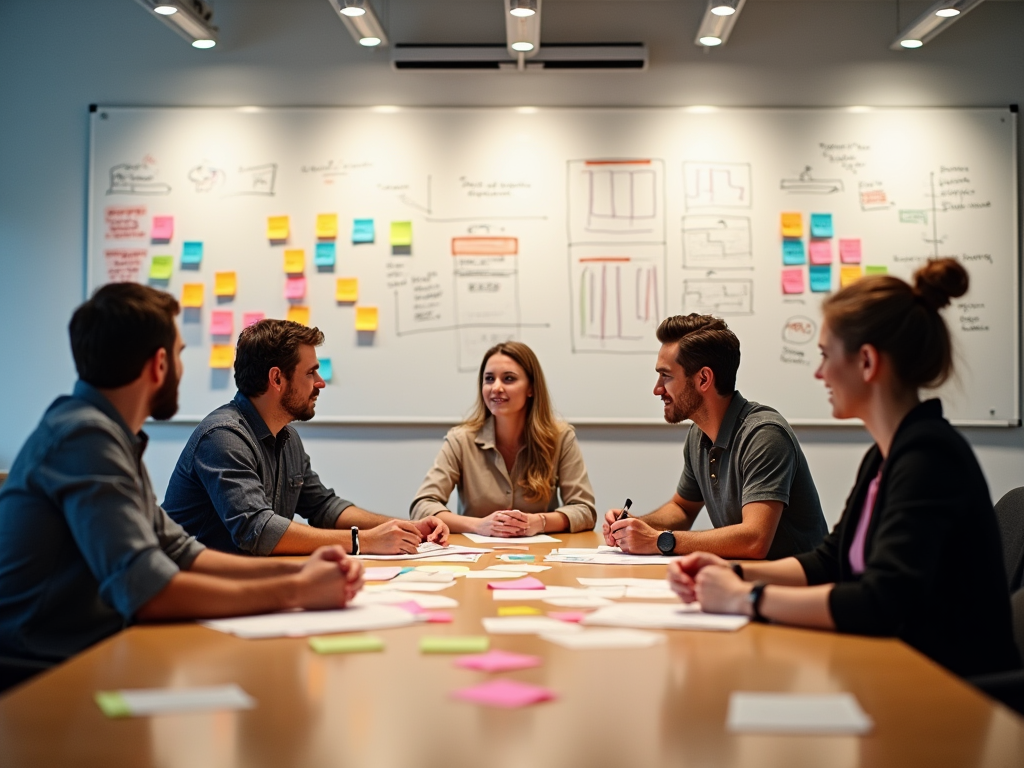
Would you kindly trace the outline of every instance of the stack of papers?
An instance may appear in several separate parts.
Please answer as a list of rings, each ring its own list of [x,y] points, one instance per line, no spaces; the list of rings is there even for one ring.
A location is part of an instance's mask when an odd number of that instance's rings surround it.
[[[540,634],[543,639],[569,649],[578,650],[589,649],[646,648],[664,642],[665,637],[660,634],[640,630],[624,629],[597,629],[574,633]]]
[[[509,543],[520,544],[549,543],[551,542],[560,543],[561,540],[545,534],[541,534],[532,536],[514,537],[501,537],[481,535],[473,533],[464,533],[463,535],[475,543]]]
[[[747,616],[703,613],[696,603],[688,605],[680,603],[630,604],[618,603],[598,610],[590,614],[582,622],[589,626],[601,626],[632,627],[650,629],[681,629],[735,631],[749,623]]]
[[[543,616],[504,616],[502,617],[488,617],[481,619],[485,629],[489,634],[553,634],[581,632],[582,628],[579,624],[563,622]]]
[[[803,694],[747,692],[735,692],[731,694],[726,726],[730,731],[739,732],[824,734],[861,734],[869,732],[873,726],[873,721],[862,709],[854,696],[848,693],[828,694]]]
[[[152,715],[156,714],[210,710],[227,710],[250,709],[255,706],[255,700],[237,685],[230,685],[176,689],[159,688],[151,689],[135,689],[97,692],[94,697],[96,702],[106,717],[115,718]]]
[[[650,555],[631,555],[622,552],[620,548],[603,545],[596,549],[588,548],[555,548],[545,557],[545,561],[551,562],[623,565],[645,565],[666,564],[677,558],[672,556]]]
[[[424,542],[419,545],[416,553],[412,554],[385,555],[367,554],[358,555],[359,559],[366,560],[400,561],[422,559],[467,562],[474,562],[482,555],[493,550],[452,545],[444,547],[433,542]]]

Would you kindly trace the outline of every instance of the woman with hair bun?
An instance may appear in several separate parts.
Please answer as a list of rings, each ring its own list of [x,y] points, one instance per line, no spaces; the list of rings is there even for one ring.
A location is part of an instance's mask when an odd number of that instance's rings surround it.
[[[875,442],[864,457],[841,519],[819,547],[807,553],[775,562],[733,564],[707,553],[694,553],[670,564],[669,581],[685,603],[698,600],[706,611],[744,613],[760,620],[867,635],[897,637],[957,674],[968,676],[1004,671],[1021,666],[1012,635],[1010,605],[998,528],[984,475],[968,443],[943,417],[939,399],[920,400],[919,389],[939,386],[953,370],[951,339],[940,310],[968,290],[968,274],[955,259],[931,260],[915,273],[913,286],[893,276],[867,276],[825,300],[820,341],[822,360],[815,376],[826,384],[834,418],[860,418]]]

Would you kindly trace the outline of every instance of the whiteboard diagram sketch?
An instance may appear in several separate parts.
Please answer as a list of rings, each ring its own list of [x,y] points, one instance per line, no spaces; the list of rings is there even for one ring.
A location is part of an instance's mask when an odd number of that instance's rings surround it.
[[[569,208],[569,239],[571,243],[640,242],[664,243],[665,237],[664,195],[664,162],[657,159],[595,159],[568,161]]]
[[[452,239],[452,253],[454,261],[454,299],[456,323],[458,327],[458,366],[460,371],[476,370],[485,351],[497,343],[514,339],[520,323],[517,258],[518,254],[518,240],[513,237],[458,237]]]
[[[754,311],[753,306],[753,279],[688,279],[684,280],[683,309],[684,314],[695,313],[719,316],[752,315]]]
[[[683,162],[683,168],[685,191],[685,205],[688,210],[713,207],[738,208],[751,208],[751,165],[746,163],[724,163]]]
[[[737,216],[694,215],[682,217],[683,264],[688,268],[713,269],[753,268],[753,256],[751,234],[751,223],[749,217]]]
[[[844,192],[844,182],[840,179],[819,179],[814,177],[811,166],[806,165],[796,178],[783,178],[780,182],[780,190],[790,194],[826,195]]]

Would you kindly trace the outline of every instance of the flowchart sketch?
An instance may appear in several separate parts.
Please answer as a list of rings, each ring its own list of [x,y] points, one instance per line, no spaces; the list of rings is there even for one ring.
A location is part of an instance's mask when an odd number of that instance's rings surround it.
[[[577,352],[628,352],[645,353],[656,349],[658,344],[654,333],[662,318],[665,306],[664,293],[665,254],[663,246],[610,247],[606,246],[576,246],[571,248],[572,288],[573,350]]]
[[[808,165],[799,174],[796,178],[783,178],[780,182],[780,190],[789,194],[824,195],[840,193],[844,191],[844,184],[841,179],[827,178],[815,178],[812,167]]]
[[[719,208],[750,208],[752,184],[751,179],[751,165],[746,163],[735,163],[683,162],[683,168],[685,191],[685,201],[687,210],[712,207]]]
[[[454,301],[458,343],[458,367],[460,371],[476,371],[484,353],[495,344],[516,338],[520,323],[517,264],[515,255],[491,255],[487,256],[454,256]]]
[[[688,268],[712,269],[753,268],[751,225],[749,217],[733,216],[695,215],[682,217],[683,265]]]
[[[570,243],[623,242],[652,242],[661,243],[665,241],[664,162],[657,159],[595,159],[568,161]]]
[[[694,313],[706,315],[720,316],[753,315],[753,279],[693,279],[683,281],[683,314]]]

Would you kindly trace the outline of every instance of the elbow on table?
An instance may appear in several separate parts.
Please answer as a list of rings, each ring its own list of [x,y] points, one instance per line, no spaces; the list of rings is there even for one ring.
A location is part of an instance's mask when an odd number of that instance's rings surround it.
[[[736,559],[761,560],[766,559],[769,553],[772,542],[771,538],[763,536],[753,536],[743,543],[742,548],[742,554]]]

